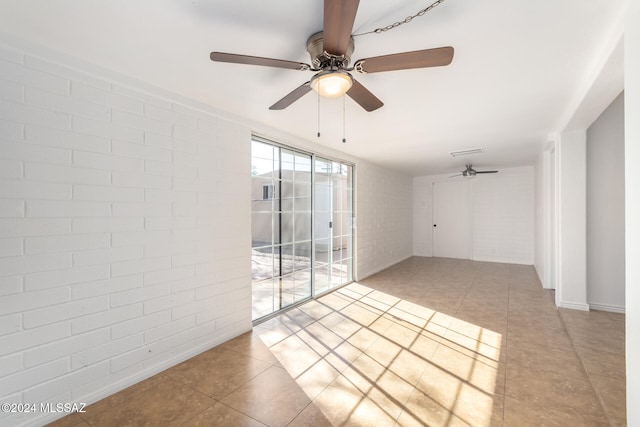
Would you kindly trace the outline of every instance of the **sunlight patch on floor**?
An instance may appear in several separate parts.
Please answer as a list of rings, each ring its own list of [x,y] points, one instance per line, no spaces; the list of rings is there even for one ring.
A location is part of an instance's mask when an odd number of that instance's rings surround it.
[[[357,283],[353,283],[332,293],[291,310],[261,325],[259,337],[331,424],[377,425],[490,426],[502,338],[501,334]]]

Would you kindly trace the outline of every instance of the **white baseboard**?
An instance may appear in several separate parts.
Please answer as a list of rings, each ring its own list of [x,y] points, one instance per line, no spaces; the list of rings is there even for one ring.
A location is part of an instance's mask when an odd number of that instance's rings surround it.
[[[539,281],[544,289],[550,289],[545,286],[545,283],[544,278],[540,271],[539,267],[534,263],[533,266]]]
[[[482,256],[483,255],[478,256],[472,255],[470,260],[474,261],[483,262],[495,263],[508,264],[520,265],[533,266],[533,262],[529,260],[521,259],[515,259],[506,257],[502,257]]]
[[[591,309],[590,308],[589,304],[572,302],[561,301],[558,306],[559,307],[577,310],[584,311],[588,311]]]
[[[404,261],[414,256],[415,255],[411,254],[398,260],[396,260],[386,263],[375,268],[374,270],[368,271],[362,274],[358,271],[356,277],[354,280],[355,281],[363,280],[388,268],[394,265]]]
[[[594,310],[610,312],[616,313],[625,314],[625,307],[618,306],[614,305],[602,304],[592,303],[588,305],[590,306],[590,308]]]
[[[74,398],[74,402],[82,402],[89,405],[127,388],[148,378],[174,366],[240,335],[251,330],[251,327],[247,328],[241,328],[232,330],[227,334],[217,337],[213,340],[204,343],[177,355],[171,356],[159,363],[145,368],[134,375],[130,376],[123,380],[116,381],[101,389],[80,397]],[[54,413],[56,414],[46,414],[30,420],[25,420],[25,424],[19,424],[26,427],[34,427],[43,425],[57,420],[68,414]]]

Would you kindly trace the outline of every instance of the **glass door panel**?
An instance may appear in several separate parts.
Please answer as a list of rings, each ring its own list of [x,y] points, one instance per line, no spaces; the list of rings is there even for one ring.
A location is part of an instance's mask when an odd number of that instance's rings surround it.
[[[353,167],[342,163],[316,157],[315,168],[315,229],[314,293],[319,294],[352,281],[352,250],[353,240],[352,179]]]
[[[254,139],[252,146],[252,262],[253,320],[264,318],[289,306],[352,281],[353,250],[353,166],[321,158]]]
[[[292,304],[311,297],[311,261],[312,257],[311,244],[311,156],[263,142],[254,140],[252,144],[252,252],[253,320],[267,316]]]

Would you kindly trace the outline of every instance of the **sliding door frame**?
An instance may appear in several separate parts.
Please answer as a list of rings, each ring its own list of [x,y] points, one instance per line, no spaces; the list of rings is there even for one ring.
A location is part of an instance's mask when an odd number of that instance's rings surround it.
[[[356,276],[356,208],[356,165],[352,162],[287,145],[256,134],[252,134],[252,141],[270,145],[277,148],[291,151],[310,157],[311,163],[310,185],[311,197],[311,225],[311,254],[310,258],[311,268],[310,296],[282,308],[282,279],[280,279],[279,302],[279,309],[265,315],[252,320],[254,325],[258,324],[294,307],[331,292],[354,281]],[[316,251],[315,247],[316,237],[316,159],[342,164],[351,169],[351,196],[350,200],[351,208],[349,220],[351,228],[350,257],[351,266],[350,270],[351,274],[343,284],[332,286],[321,292],[316,292],[315,276],[316,258]],[[282,159],[279,155],[278,188],[278,230],[279,236],[278,241],[281,248],[282,244]],[[280,278],[282,277],[282,255],[278,259]],[[253,291],[253,279],[252,281],[252,293]],[[331,252],[328,256],[332,257]]]

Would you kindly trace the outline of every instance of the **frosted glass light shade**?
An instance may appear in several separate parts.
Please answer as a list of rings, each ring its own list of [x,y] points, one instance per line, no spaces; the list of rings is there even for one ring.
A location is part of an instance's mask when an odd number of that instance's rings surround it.
[[[471,179],[475,178],[476,174],[474,170],[474,172],[471,172],[467,170],[464,170],[462,174],[465,179]]]
[[[336,71],[323,71],[313,76],[310,82],[311,87],[321,96],[330,98],[334,98],[342,96],[350,89],[353,84],[353,80],[350,74],[344,71],[334,70]]]

